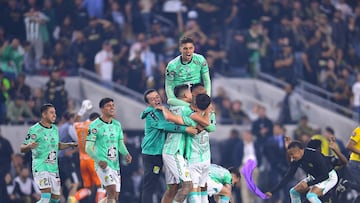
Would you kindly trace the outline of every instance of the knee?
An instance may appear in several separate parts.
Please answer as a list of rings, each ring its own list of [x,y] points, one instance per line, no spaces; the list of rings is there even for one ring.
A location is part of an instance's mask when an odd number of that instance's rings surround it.
[[[192,190],[193,186],[193,185],[191,181],[187,181],[182,183],[182,188],[184,189],[182,189],[184,193],[188,193]]]
[[[109,199],[115,199],[116,195],[116,189],[115,185],[110,185],[112,186],[108,186],[106,189],[107,197]]]
[[[300,194],[294,187],[292,188],[291,188],[289,192],[291,196],[300,196]]]

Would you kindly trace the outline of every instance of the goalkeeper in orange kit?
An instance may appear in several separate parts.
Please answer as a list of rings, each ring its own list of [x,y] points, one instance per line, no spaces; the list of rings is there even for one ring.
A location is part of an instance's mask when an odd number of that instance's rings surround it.
[[[79,190],[75,195],[75,199],[78,201],[90,195],[95,185],[97,187],[96,200],[95,202],[97,202],[105,197],[105,190],[101,188],[101,183],[96,173],[94,165],[94,160],[85,152],[85,148],[86,138],[88,134],[88,128],[91,122],[100,116],[98,113],[91,113],[88,120],[82,122],[78,122],[74,124],[78,138],[78,142],[80,159],[80,170],[83,181],[84,188]]]

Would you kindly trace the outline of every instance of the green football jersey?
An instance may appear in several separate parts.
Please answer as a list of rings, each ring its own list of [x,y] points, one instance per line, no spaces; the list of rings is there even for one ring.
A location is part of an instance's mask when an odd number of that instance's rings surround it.
[[[24,144],[26,145],[34,142],[39,143],[37,147],[31,150],[32,154],[32,169],[33,173],[46,171],[49,172],[58,173],[58,158],[59,138],[58,127],[53,123],[50,128],[45,127],[39,122],[29,128],[28,133],[25,139]]]
[[[225,184],[232,184],[232,176],[229,170],[227,170],[227,169],[215,164],[211,164],[210,168],[209,177],[214,181],[218,183]]]
[[[185,138],[186,134],[184,133],[168,133],[166,138],[165,143],[163,147],[163,154],[168,154],[172,155],[177,153],[178,152],[182,155],[184,155],[185,149]],[[176,115],[181,116],[184,114],[182,113],[188,114],[187,111],[191,111],[190,107],[186,106],[171,106],[169,109],[172,113]],[[192,121],[189,120],[185,121],[184,119],[184,123],[187,124]]]
[[[174,88],[179,85],[184,84],[195,84],[203,82],[208,95],[212,94],[211,93],[211,88],[209,70],[206,60],[202,55],[194,53],[192,59],[188,64],[184,64],[181,59],[181,55],[175,58],[169,62],[166,69],[165,82],[165,88],[167,96],[170,100],[176,98],[174,94]]]
[[[98,159],[102,161],[106,161],[109,167],[115,170],[120,170],[119,163],[119,150],[120,142],[123,142],[123,131],[120,122],[114,119],[113,118],[111,123],[104,122],[101,118],[98,118],[92,122],[89,127],[89,134],[87,137],[86,141],[94,142],[94,150],[96,154]],[[95,167],[98,167],[98,163],[95,163]]]
[[[210,159],[211,154],[210,152],[209,133],[205,130],[202,131],[196,135],[192,135],[188,134],[186,136],[186,142],[185,147],[186,145],[185,154],[185,158],[188,160],[189,164],[202,162],[211,160]],[[196,122],[192,120],[190,117],[193,112],[190,107],[185,107],[190,109],[192,111],[184,111],[183,116],[183,120],[186,121],[186,119],[191,119],[190,121],[193,121],[193,123],[186,123],[185,121],[185,124],[193,126],[196,126]]]

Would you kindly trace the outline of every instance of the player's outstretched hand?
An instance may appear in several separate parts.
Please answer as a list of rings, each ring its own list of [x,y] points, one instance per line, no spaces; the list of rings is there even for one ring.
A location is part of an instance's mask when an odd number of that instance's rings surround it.
[[[131,163],[132,159],[132,156],[129,154],[127,154],[126,157],[126,163],[129,163],[127,164]]]
[[[266,192],[265,195],[269,198],[273,197],[272,196],[272,193],[270,192]]]

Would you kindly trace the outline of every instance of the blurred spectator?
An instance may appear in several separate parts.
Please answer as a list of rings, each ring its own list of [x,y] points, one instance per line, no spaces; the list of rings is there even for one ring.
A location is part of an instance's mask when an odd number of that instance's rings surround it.
[[[8,103],[9,99],[9,92],[8,92],[11,87],[11,83],[9,79],[5,77],[3,71],[0,70],[0,107],[0,124],[4,124],[6,120],[6,112],[7,108],[6,104]]]
[[[135,53],[135,58],[129,62],[129,66],[128,77],[126,78],[130,78],[132,79],[128,80],[127,85],[129,88],[141,93],[145,90],[145,84],[144,84],[146,76],[145,69],[145,65],[141,58],[141,52],[140,50]]]
[[[294,131],[294,139],[297,140],[301,141],[304,134],[310,136],[312,136],[314,133],[314,131],[311,126],[308,125],[308,117],[306,116],[302,116],[299,121],[297,127]]]
[[[34,74],[36,70],[35,67],[35,62],[34,51],[33,51],[31,43],[27,41],[26,40],[23,44],[24,51],[23,60],[23,66],[22,71],[27,74]]]
[[[64,112],[66,111],[67,107],[68,94],[65,88],[65,80],[60,77],[60,69],[56,68],[54,68],[50,73],[50,77],[45,86],[44,98],[44,102],[50,103],[54,105],[57,111],[57,120],[59,120]]]
[[[222,99],[221,104],[218,108],[220,112],[220,116],[219,123],[222,124],[232,124],[233,122],[231,115],[231,101],[229,97],[226,97]]]
[[[24,156],[21,154],[17,153],[13,155],[12,163],[10,173],[11,176],[14,177],[18,176],[21,172],[22,168],[27,167],[25,166],[29,166],[25,163]]]
[[[267,116],[265,107],[261,106],[258,109],[258,119],[253,122],[251,130],[253,135],[254,135],[259,142],[262,147],[266,142],[267,139],[272,136],[273,132],[273,123]]]
[[[82,6],[86,8],[88,13],[90,17],[102,18],[104,15],[104,2],[106,1],[90,0],[83,0],[82,5]]]
[[[302,109],[302,96],[297,93],[294,89],[294,86],[291,84],[286,84],[284,88],[286,94],[282,101],[280,105],[280,110],[279,115],[278,122],[283,125],[286,124],[293,124],[297,123],[300,118],[303,114]]]
[[[85,68],[89,70],[94,71],[94,60],[93,60],[97,52],[102,48],[102,44],[104,39],[104,27],[110,26],[108,25],[111,24],[107,21],[99,19],[93,17],[91,18],[90,18],[88,22],[88,26],[84,28],[84,34],[87,42],[88,48],[87,59]]]
[[[292,49],[289,45],[283,44],[285,45],[281,45],[281,50],[279,54],[276,57],[274,62],[275,74],[279,79],[288,82],[292,82],[294,77],[294,56],[292,50]]]
[[[7,191],[5,179],[6,175],[10,172],[13,155],[13,149],[9,141],[9,140],[2,136],[1,132],[0,135],[0,155],[1,153],[0,160],[0,166],[1,164],[0,171],[0,200],[3,202],[9,202],[9,196]]]
[[[4,73],[7,76],[11,79],[15,79],[17,73],[21,72],[23,59],[23,50],[20,43],[19,39],[16,38],[12,39],[11,44],[4,43],[0,53],[0,65],[1,69]]]
[[[68,202],[74,201],[74,197],[76,193],[77,189],[80,185],[79,174],[78,174],[80,166],[78,165],[80,164],[77,160],[78,155],[73,153],[77,153],[77,149],[69,148],[64,150],[60,150],[58,154],[59,168],[59,173],[61,181],[61,185],[65,186],[63,188],[63,192]],[[73,113],[65,112],[62,117],[62,121],[65,121],[61,125],[59,122],[59,141],[63,143],[77,142],[78,139],[74,125],[76,115]]]
[[[34,182],[30,175],[30,171],[28,167],[23,167],[20,172],[19,176],[15,177],[14,182],[15,186],[12,194],[13,194],[18,197],[24,203],[31,203],[40,200],[40,192]]]
[[[337,77],[336,70],[337,69],[336,64],[334,59],[330,59],[325,62],[326,63],[327,63],[326,67],[320,72],[319,79],[319,85],[328,91],[332,92],[335,90],[335,86],[337,81]]]
[[[239,100],[234,100],[231,104],[231,108],[230,115],[232,119],[233,123],[233,124],[242,125],[249,124],[251,123],[249,118],[247,114],[246,114],[242,108],[242,102]]]
[[[83,30],[87,25],[89,18],[89,16],[87,11],[83,6],[83,0],[75,0],[75,7],[73,11],[72,16],[73,21],[74,29],[78,31]]]
[[[360,73],[358,73],[357,76],[357,80],[352,87],[352,92],[353,96],[352,101],[353,102],[352,105],[354,109],[354,111],[358,113],[358,119],[360,119]]]
[[[264,39],[262,34],[263,28],[262,30],[262,26],[257,20],[253,20],[250,28],[245,35],[247,50],[249,54],[249,72],[251,76],[254,76],[256,72],[260,70],[260,48],[262,44]]]
[[[235,29],[237,29],[239,22],[239,9],[238,4],[239,6],[239,0],[226,0],[228,1],[224,1],[225,7],[219,11],[219,15],[221,16],[221,21],[224,22],[223,25],[222,30],[223,28],[223,34],[224,42],[225,49],[229,49],[230,46],[232,41],[232,37],[234,33]]]
[[[72,70],[72,65],[69,57],[67,54],[65,44],[60,41],[59,41],[55,43],[54,51],[53,49],[51,57],[54,61],[54,63],[53,65],[59,69],[64,73],[70,75],[75,75],[71,73],[75,71]]]
[[[14,188],[14,182],[11,175],[9,173],[5,175],[5,185],[1,185],[0,188],[1,188],[0,195],[0,200],[11,203],[22,203],[22,202],[18,197],[13,194]],[[3,195],[2,190],[4,190],[4,193]],[[5,192],[6,192],[8,193],[5,194]]]
[[[227,168],[238,165],[239,162],[238,157],[239,159],[238,154],[236,157],[235,155],[235,151],[236,153],[235,148],[241,141],[240,136],[240,132],[236,129],[232,129],[229,134],[227,138],[223,141],[221,149],[222,149],[220,153],[221,153],[221,166]]]
[[[8,3],[7,7],[5,7],[1,16],[2,20],[0,20],[0,21],[4,23],[2,24],[6,29],[6,33],[7,37],[11,38],[15,37],[21,40],[25,40],[25,28],[23,18],[24,14],[20,7],[18,2],[16,1],[18,0],[9,0]]]
[[[33,115],[31,110],[30,110],[28,105],[24,98],[24,97],[25,96],[19,95],[14,98],[14,100],[10,101],[7,108],[7,118],[10,124],[16,125],[23,124],[33,124],[39,118],[37,118]]]
[[[36,88],[32,90],[34,91],[33,92],[31,98],[28,103],[29,103],[29,107],[33,114],[35,116],[39,118],[41,117],[40,110],[41,110],[41,106],[43,105],[45,101],[44,100],[44,93],[42,89],[40,88]]]
[[[223,88],[225,87],[219,86],[217,89],[216,94],[217,92],[217,94],[213,96],[212,100],[217,107],[220,108],[222,104],[222,100],[228,97],[225,89]]]
[[[336,103],[345,107],[349,107],[350,103],[350,97],[351,91],[350,93],[350,88],[347,84],[344,77],[343,76],[339,76],[334,90],[333,95],[335,103]]]
[[[248,55],[245,42],[244,34],[239,31],[236,31],[233,36],[231,41],[230,46],[226,55],[227,55],[228,65],[228,75],[237,77],[238,76],[247,76],[248,72]]]
[[[120,31],[124,31],[124,27],[126,22],[125,16],[122,11],[120,6],[119,2],[113,1],[110,6],[110,11],[107,15],[107,19],[114,23],[116,26]]]
[[[86,68],[86,62],[91,59],[89,57],[87,54],[89,50],[88,51],[89,48],[85,38],[84,33],[80,30],[78,30],[74,32],[74,40],[71,44],[69,49],[69,54],[71,62],[76,70],[80,68]]]
[[[65,44],[69,44],[72,40],[73,38],[74,26],[73,21],[71,17],[71,15],[66,15],[64,19],[59,28],[59,36],[58,40],[65,42]]]
[[[161,22],[155,19],[154,19],[151,25],[150,36],[148,41],[148,45],[149,45],[151,50],[155,55],[155,60],[158,61],[164,58],[163,54],[165,50],[164,49],[165,42],[166,38],[164,32],[163,33]]]
[[[57,17],[55,12],[54,5],[52,0],[44,0],[43,10],[42,11],[48,18],[48,20],[46,24],[47,29],[49,33],[50,42],[52,42],[54,38],[54,34],[55,28],[58,28],[57,19],[56,19]],[[47,46],[45,50],[49,50],[51,48]],[[57,34],[55,34],[55,38],[58,38]],[[58,33],[58,30],[57,31]]]
[[[113,57],[113,53],[111,45],[109,41],[104,41],[102,46],[102,50],[101,50],[96,54],[95,59],[95,66],[96,72],[98,75],[101,81],[105,87],[111,87],[111,82],[113,82],[113,70],[114,66]]]
[[[36,62],[38,63],[42,57],[44,53],[44,46],[49,40],[49,34],[47,29],[46,24],[49,19],[48,17],[41,12],[35,7],[29,9],[29,11],[24,14],[25,18],[26,39],[29,41],[34,49]]]
[[[255,184],[259,183],[258,182],[259,174],[259,168],[261,167],[262,161],[262,154],[261,147],[258,146],[258,142],[255,139],[250,131],[244,131],[242,134],[242,139],[240,143],[239,141],[235,147],[235,152],[233,155],[235,164],[233,167],[241,169],[244,164],[250,159],[255,161],[257,165],[255,169],[252,174],[253,179]],[[255,203],[255,195],[247,188],[245,180],[241,180],[241,192],[242,202],[253,203]]]
[[[338,0],[336,4],[335,3],[335,8],[340,11],[341,11],[342,15],[342,18],[345,19],[349,16],[352,16],[353,14],[352,8],[349,6],[345,0]]]
[[[264,148],[264,155],[266,158],[270,165],[270,170],[269,174],[272,174],[269,178],[269,186],[272,187],[271,184],[281,181],[282,175],[286,173],[288,166],[286,147],[285,140],[285,130],[283,126],[279,124],[274,124],[272,136],[268,138]],[[274,194],[272,198],[274,203],[281,199],[285,202],[290,202],[289,192],[290,188],[289,186],[285,185],[280,192],[284,194]]]
[[[343,155],[348,159],[350,155],[349,151],[346,148],[342,140],[338,139],[335,135],[334,129],[328,126],[327,126],[324,131],[324,136],[329,142],[331,141],[335,141],[337,146]],[[333,152],[330,147],[329,152]]]
[[[328,19],[333,19],[333,16],[335,12],[335,7],[331,2],[331,0],[323,0],[321,3],[319,8],[323,14],[327,15]]]
[[[17,96],[23,96],[26,101],[30,99],[31,93],[31,88],[26,84],[25,83],[26,76],[24,73],[20,73],[17,77],[15,83],[14,81],[14,85],[10,88],[9,93],[11,98],[13,99]]]

